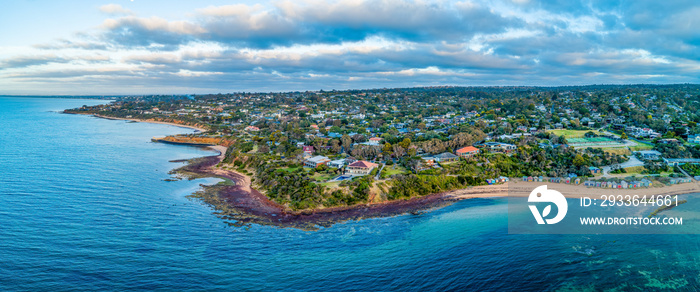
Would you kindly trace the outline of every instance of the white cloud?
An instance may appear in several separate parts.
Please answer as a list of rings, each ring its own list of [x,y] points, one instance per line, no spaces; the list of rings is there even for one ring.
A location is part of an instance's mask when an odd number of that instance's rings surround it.
[[[134,14],[131,10],[123,8],[121,5],[115,4],[108,4],[100,6],[99,10],[104,13],[108,14],[117,15],[132,15]]]

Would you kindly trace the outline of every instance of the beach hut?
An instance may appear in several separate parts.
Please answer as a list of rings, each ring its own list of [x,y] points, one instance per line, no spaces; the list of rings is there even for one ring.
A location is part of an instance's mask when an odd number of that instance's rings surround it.
[[[573,182],[577,185],[579,185],[581,183],[581,179],[579,178],[575,178],[577,179]]]
[[[584,186],[591,187],[595,186],[595,182],[593,181],[585,181],[584,184]]]
[[[564,183],[569,184],[571,183],[571,177],[568,177],[566,178]]]
[[[620,188],[625,189],[627,189],[629,185],[629,183],[623,180],[622,182],[621,180],[620,187]]]
[[[601,182],[601,183],[600,187],[605,188],[607,187],[607,182]]]
[[[544,182],[545,181],[543,176],[539,176],[538,179],[539,182]]]
[[[598,182],[595,183],[596,188],[597,187],[601,187],[601,185],[602,183],[598,181]]]
[[[523,182],[526,182],[527,180],[527,176],[523,176],[522,179]]]

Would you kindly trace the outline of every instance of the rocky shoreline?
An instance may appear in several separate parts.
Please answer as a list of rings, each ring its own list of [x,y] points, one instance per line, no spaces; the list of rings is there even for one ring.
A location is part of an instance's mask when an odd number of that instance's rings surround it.
[[[464,199],[516,196],[525,197],[535,188],[543,184],[547,184],[563,193],[566,197],[573,198],[584,196],[596,198],[606,194],[672,195],[694,193],[700,192],[697,184],[693,183],[644,189],[633,189],[625,190],[587,188],[579,185],[554,184],[529,182],[511,182],[504,184],[471,187],[403,200],[310,210],[292,211],[279,204],[268,199],[265,195],[251,187],[250,177],[231,170],[216,168],[217,164],[223,159],[227,147],[213,146],[209,148],[219,151],[219,155],[202,157],[189,160],[187,165],[171,171],[171,174],[190,179],[209,177],[216,177],[230,180],[236,184],[201,185],[203,189],[190,197],[199,199],[216,209],[215,214],[226,221],[229,225],[240,227],[255,224],[275,226],[285,228],[297,228],[305,230],[316,230],[322,227],[328,227],[344,221],[412,214],[418,215],[428,210],[443,207]]]
[[[190,160],[188,164],[172,171],[171,174],[190,179],[209,177],[216,177],[234,181],[235,185],[218,184],[209,186],[201,185],[203,189],[190,197],[200,199],[215,209],[215,214],[226,221],[229,225],[238,227],[249,226],[253,224],[268,225],[286,228],[296,228],[306,230],[316,230],[322,227],[328,227],[334,224],[350,220],[358,220],[368,218],[387,217],[405,214],[413,214],[418,215],[427,210],[448,205],[457,200],[442,193],[406,200],[402,200],[373,204],[368,204],[299,211],[291,211],[280,205],[270,200],[263,194],[247,185],[249,178],[236,172],[214,168],[223,158],[223,154],[198,158]]]

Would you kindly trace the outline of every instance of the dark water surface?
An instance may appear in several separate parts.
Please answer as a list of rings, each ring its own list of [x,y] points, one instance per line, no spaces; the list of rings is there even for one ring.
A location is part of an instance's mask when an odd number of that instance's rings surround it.
[[[171,126],[108,120],[84,116],[60,114],[61,110],[102,101],[34,98],[0,97],[0,290],[64,291],[69,290],[303,290],[322,291],[338,289],[360,291],[387,290],[575,290],[590,289],[650,290],[665,289],[697,290],[700,285],[700,244],[696,235],[508,235],[505,199],[470,199],[420,216],[410,215],[350,222],[313,232],[260,226],[244,229],[229,227],[214,215],[209,207],[185,197],[204,184],[216,183],[217,179],[165,182],[169,170],[180,165],[167,161],[213,154],[198,148],[151,143],[151,137],[192,131]]]

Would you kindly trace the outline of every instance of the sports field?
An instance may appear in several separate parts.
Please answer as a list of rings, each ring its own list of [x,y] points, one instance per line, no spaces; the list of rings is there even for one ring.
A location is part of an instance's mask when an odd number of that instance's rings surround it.
[[[620,146],[624,144],[614,140],[606,137],[596,137],[586,138],[580,137],[582,138],[568,138],[567,141],[569,145],[577,147],[594,146]]]
[[[557,130],[552,130],[546,131],[558,136],[563,136],[568,139],[571,138],[583,138],[586,132],[592,132],[598,135],[604,134],[596,130],[575,130],[559,129],[555,129]]]

